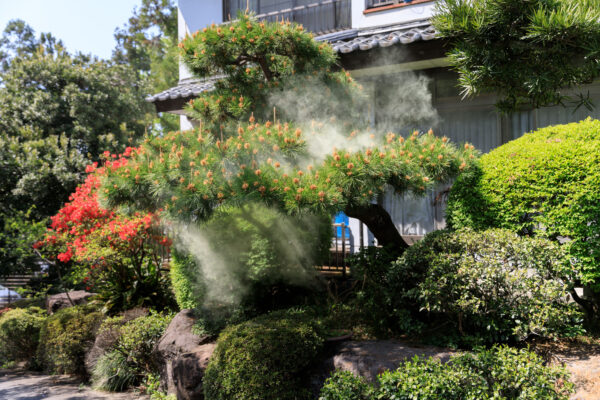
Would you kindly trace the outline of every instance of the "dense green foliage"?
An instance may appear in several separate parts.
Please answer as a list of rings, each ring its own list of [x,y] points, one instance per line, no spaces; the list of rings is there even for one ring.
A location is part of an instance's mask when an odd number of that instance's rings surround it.
[[[567,302],[570,287],[574,274],[559,245],[544,239],[522,238],[511,232],[500,230],[491,230],[479,233],[468,231],[451,232],[439,231],[430,234],[409,249],[390,270],[400,282],[412,279],[418,274],[422,275],[406,295],[416,301],[422,309],[449,319],[463,335],[473,335],[476,339],[491,343],[525,339],[531,335],[546,337],[554,337],[581,333],[582,318],[575,305]]]
[[[310,397],[307,388],[308,371],[321,349],[323,340],[318,333],[310,316],[302,312],[286,311],[272,313],[228,328],[221,333],[214,353],[209,364],[204,377],[205,396],[206,400],[231,400],[235,399],[254,400],[270,400],[301,399]]]
[[[173,316],[152,312],[148,315],[136,318],[118,327],[117,340],[110,350],[99,359],[92,373],[92,380],[95,386],[105,390],[114,391],[121,391],[140,384],[148,374],[156,372],[155,361],[151,355],[155,345],[162,335]],[[107,325],[104,329],[114,329]]]
[[[568,382],[568,373],[564,367],[547,367],[539,356],[524,349],[519,350],[512,348],[495,346],[488,350],[482,349],[474,353],[454,356],[449,363],[443,364],[436,360],[416,358],[403,362],[397,370],[385,372],[378,376],[376,386],[369,386],[360,378],[355,377],[346,372],[336,372],[326,383],[321,392],[320,400],[343,400],[347,399],[368,400],[372,399],[399,400],[486,400],[490,399],[523,400],[567,400],[573,391],[573,385]]]
[[[393,254],[383,248],[370,248],[352,258],[352,274],[358,282],[357,304],[366,321],[381,334],[416,333],[427,327],[446,326],[442,340],[446,344],[459,344],[465,346],[482,343],[521,341],[531,336],[552,337],[568,336],[582,333],[582,317],[575,304],[567,302],[576,274],[565,258],[564,248],[546,239],[520,237],[516,234],[506,230],[490,230],[482,232],[464,231],[437,231],[429,234],[409,248],[401,257],[394,261]]]
[[[40,330],[46,317],[46,312],[37,306],[23,309],[19,308],[7,311],[0,316],[0,365],[12,361],[27,361],[32,365],[35,357],[39,339]]]
[[[173,250],[170,266],[170,277],[173,290],[177,303],[180,309],[198,309],[202,304],[206,289],[202,277],[201,272],[193,256],[180,251]]]
[[[0,210],[0,275],[7,275],[17,273],[27,273],[37,269],[39,259],[32,249],[33,244],[44,234],[46,227],[46,219],[39,221],[33,216],[33,208],[26,211],[12,210]]]
[[[86,352],[93,343],[96,332],[104,316],[93,305],[82,305],[62,309],[47,318],[40,332],[40,340],[37,352],[37,357],[46,372],[60,374],[71,374],[86,378],[86,374],[84,361]]]
[[[565,88],[575,88],[582,84],[590,83],[600,75],[600,2],[596,0],[443,0],[438,3],[438,13],[433,19],[433,24],[442,37],[450,40],[451,45],[450,58],[452,64],[460,74],[459,81],[465,95],[471,96],[487,92],[499,94],[500,100],[497,104],[502,111],[516,111],[521,107],[529,105],[535,108],[551,105],[562,104],[572,99],[560,91]],[[587,105],[588,99],[582,96],[578,103]]]
[[[600,226],[597,222],[600,210],[600,121],[588,119],[582,122],[548,127],[525,135],[494,150],[481,158],[480,166],[461,176],[453,186],[449,198],[447,214],[449,223],[453,228],[470,227],[481,230],[490,227],[506,228],[521,234],[541,236],[556,240],[563,238],[571,258],[580,272],[582,282],[600,293]]]
[[[174,0],[142,0],[139,8],[135,8],[126,25],[116,30],[114,36],[117,43],[112,59],[119,64],[127,65],[136,71],[139,82],[144,82],[147,94],[154,94],[177,85],[178,80],[179,66],[177,19],[177,8]],[[179,128],[179,116],[169,113],[160,113],[153,121],[152,131],[163,132]]]

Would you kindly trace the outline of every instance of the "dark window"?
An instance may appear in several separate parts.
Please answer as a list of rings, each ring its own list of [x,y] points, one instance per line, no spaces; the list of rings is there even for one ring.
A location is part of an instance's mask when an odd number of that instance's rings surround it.
[[[405,1],[401,0],[367,0],[367,8],[374,8],[391,5],[403,3]]]
[[[250,11],[254,12],[259,19],[270,21],[288,20],[302,24],[307,30],[319,34],[323,34],[346,29],[351,27],[351,0],[238,0],[224,0],[224,11],[225,19],[234,19],[237,15],[238,11],[244,11],[248,7]]]

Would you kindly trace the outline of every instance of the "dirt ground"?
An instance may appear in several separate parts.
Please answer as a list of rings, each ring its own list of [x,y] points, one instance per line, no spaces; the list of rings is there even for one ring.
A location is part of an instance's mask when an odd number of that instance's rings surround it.
[[[571,400],[600,400],[600,340],[587,339],[583,342],[575,340],[571,341],[552,342],[537,344],[534,346],[541,355],[552,363],[564,363],[566,367],[571,373],[571,381],[575,384],[576,392],[571,398]]]
[[[149,399],[148,396],[132,393],[120,393],[118,394],[95,391],[86,386],[82,386],[75,380],[67,376],[51,376],[22,371],[0,370],[0,399],[5,400],[100,400],[108,399],[115,400]]]

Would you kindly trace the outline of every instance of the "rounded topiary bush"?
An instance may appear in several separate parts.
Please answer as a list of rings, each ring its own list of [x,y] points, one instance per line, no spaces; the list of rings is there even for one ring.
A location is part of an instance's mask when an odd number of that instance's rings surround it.
[[[39,340],[39,334],[42,326],[47,315],[45,311],[38,307],[29,307],[31,308],[9,310],[1,315],[0,320],[0,364],[7,362],[26,360],[31,362],[35,356]]]
[[[240,324],[229,327],[223,331],[219,337],[215,351],[205,373],[204,381],[205,399],[210,400],[230,400],[235,399],[254,400],[269,400],[302,399],[309,398],[310,393],[307,388],[308,371],[318,355],[322,347],[323,340],[308,315],[303,312],[284,311],[271,313]]]
[[[525,135],[502,146],[481,157],[479,167],[466,172],[458,178],[450,192],[447,211],[447,220],[451,227],[481,229],[492,227],[506,228],[521,234],[534,234],[569,242],[567,246],[572,257],[579,264],[583,283],[591,286],[600,293],[600,121],[588,119],[581,122],[547,127]]]

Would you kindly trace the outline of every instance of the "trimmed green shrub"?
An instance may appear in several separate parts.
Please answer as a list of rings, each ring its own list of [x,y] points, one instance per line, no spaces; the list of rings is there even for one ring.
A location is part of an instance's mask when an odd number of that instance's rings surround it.
[[[206,370],[204,380],[205,399],[210,400],[269,400],[302,399],[310,397],[307,382],[309,369],[322,348],[323,340],[311,316],[301,311],[281,311],[268,314],[243,323],[226,328],[219,337],[215,351]]]
[[[196,309],[201,306],[205,291],[200,270],[197,266],[193,256],[184,253],[175,249],[172,253],[172,257],[170,265],[170,276],[173,289],[177,303],[180,309]]]
[[[106,329],[118,329],[118,338],[112,349],[101,357],[94,368],[92,375],[92,380],[95,386],[102,389],[112,391],[120,391],[140,384],[147,375],[156,372],[157,368],[152,355],[153,348],[166,329],[172,318],[171,314],[163,314],[151,311],[149,315],[136,318],[118,327],[113,323],[107,325]]]
[[[492,227],[505,228],[526,235],[532,234],[553,239],[564,238],[569,254],[579,267],[583,283],[592,286],[596,293],[600,292],[600,171],[600,121],[587,119],[581,122],[547,127],[525,135],[502,146],[481,157],[479,168],[473,168],[458,178],[451,190],[446,213],[449,225],[453,228],[471,228],[480,230]]]
[[[410,248],[390,269],[390,274],[396,279],[407,281],[412,280],[414,287],[405,294],[413,298],[422,309],[442,316],[453,322],[462,335],[473,335],[475,340],[490,343],[524,339],[531,335],[547,337],[567,336],[582,333],[582,318],[574,303],[568,303],[569,284],[573,273],[563,254],[563,250],[558,244],[544,239],[524,238],[505,230],[489,230],[484,232],[462,231],[457,232],[441,231],[430,234]]]
[[[40,331],[40,340],[37,352],[39,360],[46,371],[50,373],[78,375],[83,378],[87,377],[85,366],[85,353],[93,343],[96,332],[105,316],[92,305],[81,305],[62,309],[47,318]]]
[[[21,309],[14,309],[3,313],[0,318],[0,365],[6,362],[26,360],[33,361],[39,341],[39,334],[42,326],[47,315],[45,311],[38,307],[32,307]]]
[[[455,356],[445,364],[431,358],[427,359],[416,357],[401,364],[397,370],[385,372],[378,376],[376,385],[365,384],[364,379],[352,376],[349,372],[336,371],[326,382],[321,392],[320,400],[356,399],[361,400],[414,400],[489,400],[494,399],[517,400],[567,400],[575,387],[568,381],[569,375],[564,367],[547,367],[539,356],[525,349],[520,350],[504,346],[495,346],[490,349],[479,349],[473,354],[466,354]]]
[[[259,204],[247,204],[240,207],[219,207],[218,211],[210,220],[198,227],[182,233],[179,237],[173,259],[171,276],[178,303],[181,308],[194,308],[201,318],[208,316],[207,326],[221,326],[230,315],[245,313],[245,319],[279,308],[290,307],[314,296],[313,289],[321,286],[314,268],[327,253],[331,242],[331,222],[328,216],[307,215],[292,217]]]

